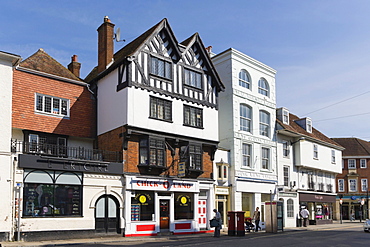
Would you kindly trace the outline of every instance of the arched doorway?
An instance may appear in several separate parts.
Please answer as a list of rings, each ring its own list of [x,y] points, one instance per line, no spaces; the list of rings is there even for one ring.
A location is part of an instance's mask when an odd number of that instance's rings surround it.
[[[102,195],[97,201],[95,207],[95,228],[96,232],[105,233],[121,233],[120,224],[120,217],[119,204],[116,198],[110,195]]]

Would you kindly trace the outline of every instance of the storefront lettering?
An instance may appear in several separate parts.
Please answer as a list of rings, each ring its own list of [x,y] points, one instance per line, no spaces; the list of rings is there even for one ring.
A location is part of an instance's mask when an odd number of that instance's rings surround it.
[[[323,198],[323,196],[321,196],[315,195],[315,199],[320,200],[324,199]]]
[[[165,181],[154,181],[140,180],[136,180],[136,182],[135,182],[138,187],[148,187],[159,188],[161,187],[165,189],[172,189],[170,188],[179,189],[191,189],[193,186],[193,184],[189,183],[184,183]]]

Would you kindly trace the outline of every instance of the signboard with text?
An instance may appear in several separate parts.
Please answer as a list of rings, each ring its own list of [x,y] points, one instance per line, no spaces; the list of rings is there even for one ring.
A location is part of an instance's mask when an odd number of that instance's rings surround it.
[[[131,177],[127,177],[126,179],[126,183],[127,189],[136,190],[147,190],[160,191],[193,192],[199,192],[199,186],[198,182],[192,181],[187,181],[167,179],[150,179]]]

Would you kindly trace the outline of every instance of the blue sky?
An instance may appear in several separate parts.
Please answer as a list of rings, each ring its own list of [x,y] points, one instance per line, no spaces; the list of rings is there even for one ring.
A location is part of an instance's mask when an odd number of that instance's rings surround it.
[[[2,1],[0,12],[0,50],[17,54],[26,58],[41,48],[66,67],[74,53],[82,64],[81,75],[83,79],[97,63],[97,30],[106,14],[121,31],[121,37],[127,41],[114,44],[116,51],[164,18],[168,19],[179,43],[198,31],[206,47],[212,44],[213,52],[218,53],[232,47],[277,70],[276,81],[278,107],[284,106],[300,117],[311,117],[314,127],[330,137],[356,137],[370,141],[370,80],[368,74],[370,67],[370,1],[364,0],[234,0],[225,1],[217,0],[192,0],[188,1],[164,0],[108,0],[102,1],[88,0],[60,1],[30,1]]]

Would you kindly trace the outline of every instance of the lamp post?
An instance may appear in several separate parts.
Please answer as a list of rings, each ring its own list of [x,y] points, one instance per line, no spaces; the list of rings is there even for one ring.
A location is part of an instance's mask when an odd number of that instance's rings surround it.
[[[342,224],[342,206],[343,200],[342,199],[342,195],[340,195],[339,204],[340,202],[340,224]]]

